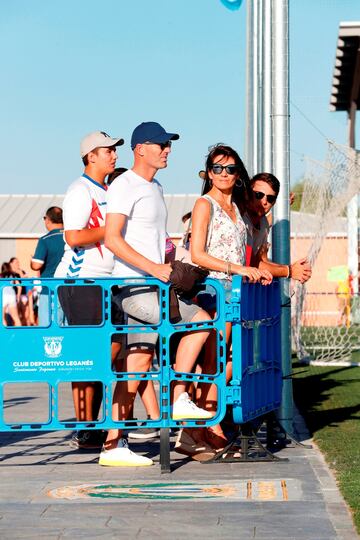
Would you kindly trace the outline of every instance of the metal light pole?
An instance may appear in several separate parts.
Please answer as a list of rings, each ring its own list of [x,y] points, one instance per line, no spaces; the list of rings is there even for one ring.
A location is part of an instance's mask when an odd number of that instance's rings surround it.
[[[259,96],[260,50],[259,43],[260,39],[259,30],[259,19],[262,15],[259,12],[259,0],[248,0],[247,5],[247,64],[246,68],[247,78],[246,109],[246,149],[245,156],[247,169],[250,176],[258,172],[259,140]]]
[[[273,248],[272,252],[274,261],[283,264],[290,264],[290,223],[289,200],[290,169],[289,148],[289,0],[272,0],[272,92],[272,137],[273,141],[272,158],[272,172],[279,180],[281,185],[279,198],[274,208],[273,243]],[[289,433],[293,433],[293,400],[291,374],[291,312],[289,294],[289,279],[281,279],[282,313],[281,321],[282,343],[282,354],[283,388],[282,403],[278,413],[278,419],[285,430]]]
[[[264,46],[263,39],[264,31],[263,8],[263,0],[253,0],[257,5],[256,34],[257,48],[257,53],[256,72],[254,76],[256,81],[257,91],[257,116],[257,154],[254,160],[254,165],[256,164],[254,171],[254,173],[260,173],[263,169],[263,148],[264,144],[263,135],[264,120],[263,111],[264,80],[264,68],[263,64]]]
[[[262,72],[262,112],[263,122],[262,126],[263,132],[262,149],[263,153],[261,170],[264,172],[272,172],[272,124],[271,120],[272,114],[272,71],[271,67],[272,57],[272,46],[271,7],[271,0],[262,0],[263,4],[262,9],[263,28],[262,43],[262,63],[263,67]]]
[[[246,100],[245,123],[246,127],[245,140],[245,162],[249,175],[252,176],[253,172],[253,156],[254,152],[253,143],[253,133],[254,129],[253,120],[254,100],[253,83],[254,46],[253,33],[254,20],[253,5],[252,0],[247,0],[247,13],[246,36]]]
[[[265,1],[269,2],[271,0],[248,0],[247,5],[247,36],[246,75],[247,79],[246,88],[246,134],[245,161],[250,176],[251,176],[263,170],[264,126],[263,102],[264,84],[264,49],[266,45],[263,40],[265,21],[263,3]]]
[[[289,152],[289,4],[288,0],[247,0],[247,73],[246,162],[250,175],[263,171],[272,172],[281,182],[280,195],[274,209],[274,220],[272,240],[272,254],[274,261],[283,264],[290,264],[290,234],[289,185],[290,175]],[[289,280],[281,279],[281,291],[283,308],[281,321],[282,339],[282,368],[284,378],[282,404],[279,410],[278,418],[283,428],[291,434],[293,430],[293,404],[291,374],[291,319],[289,295]]]

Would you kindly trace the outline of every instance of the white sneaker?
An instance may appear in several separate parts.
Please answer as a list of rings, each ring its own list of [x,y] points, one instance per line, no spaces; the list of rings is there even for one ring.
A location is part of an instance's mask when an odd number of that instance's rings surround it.
[[[103,466],[124,467],[131,467],[150,466],[154,464],[152,460],[146,457],[138,455],[130,450],[127,443],[126,439],[120,439],[116,448],[107,450],[103,447],[99,459],[99,464]]]
[[[183,392],[176,401],[173,405],[172,417],[174,420],[191,419],[209,419],[213,417],[213,413],[200,408],[191,401],[187,392]]]

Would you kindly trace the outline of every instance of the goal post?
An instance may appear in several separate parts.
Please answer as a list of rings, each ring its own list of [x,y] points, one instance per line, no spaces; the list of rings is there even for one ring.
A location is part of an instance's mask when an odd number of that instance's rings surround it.
[[[293,213],[292,251],[292,260],[306,255],[313,266],[313,276],[305,286],[297,282],[293,284],[292,311],[293,348],[296,352],[299,359],[309,359],[324,362],[357,362],[356,355],[360,334],[359,297],[357,293],[358,273],[350,263],[351,259],[351,250],[357,249],[354,245],[354,241],[349,242],[349,222],[347,216],[347,206],[360,189],[360,165],[358,153],[352,148],[329,142],[327,156],[324,163],[307,160],[307,164],[299,212]],[[356,208],[355,230],[352,235],[357,237],[358,208]]]

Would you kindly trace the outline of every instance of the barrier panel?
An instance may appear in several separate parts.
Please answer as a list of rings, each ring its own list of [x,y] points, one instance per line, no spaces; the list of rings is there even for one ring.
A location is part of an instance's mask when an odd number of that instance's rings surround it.
[[[246,422],[278,407],[281,399],[280,316],[280,302],[279,285],[276,281],[267,287],[242,282],[240,277],[234,276],[231,302],[226,305],[224,289],[217,280],[207,279],[206,284],[214,288],[217,299],[217,314],[214,320],[194,323],[171,323],[169,317],[169,286],[153,278],[135,279],[20,279],[15,284],[30,287],[42,287],[41,297],[46,300],[45,324],[41,326],[0,326],[0,431],[15,431],[81,429],[137,428],[135,420],[119,422],[111,417],[112,396],[115,383],[132,379],[151,380],[157,385],[160,416],[155,420],[144,419],[142,427],[165,428],[216,424],[224,417],[227,405],[232,406],[235,423]],[[113,288],[125,285],[137,287],[154,286],[158,290],[160,311],[158,324],[130,325],[121,324],[112,317],[111,298]],[[176,338],[183,333],[210,330],[216,332],[217,363],[215,373],[182,373],[174,371],[173,364]],[[171,418],[171,395],[173,385],[179,381],[217,385],[218,401],[216,414],[211,420],[176,421]],[[157,366],[147,372],[114,371],[111,361],[111,343],[115,334],[125,336],[139,332],[143,334],[158,333]],[[69,411],[67,419],[58,414],[65,382],[98,381],[102,384],[104,398],[98,420],[90,423],[74,421],[74,413]],[[97,325],[71,326],[64,323],[59,298],[61,287],[84,286],[83,294],[89,294],[91,288],[98,287],[102,298],[102,313]],[[6,412],[19,401],[28,397],[27,388],[40,384],[46,387],[47,407],[41,420],[24,417],[9,420]],[[233,324],[232,339],[233,376],[227,388],[225,383],[226,361],[225,326],[227,321]],[[0,302],[2,313],[5,287],[14,287],[14,279],[0,279]],[[12,390],[17,390],[15,399],[11,399]]]
[[[235,423],[242,424],[276,409],[280,406],[282,387],[281,350],[280,320],[281,310],[279,282],[275,281],[270,286],[264,286],[257,284],[242,283],[241,288],[234,285],[239,282],[234,278],[232,302],[228,307],[229,314],[228,319],[232,321],[232,351],[233,367],[232,378],[227,389],[228,403],[233,409],[233,418]]]

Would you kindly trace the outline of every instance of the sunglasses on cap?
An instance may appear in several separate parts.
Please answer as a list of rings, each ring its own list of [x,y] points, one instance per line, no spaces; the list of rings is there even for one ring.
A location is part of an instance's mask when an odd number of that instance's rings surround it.
[[[225,169],[228,174],[233,175],[237,173],[238,171],[238,166],[234,164],[232,164],[224,166],[220,164],[212,164],[210,168],[213,173],[217,175],[223,173],[221,172]]]
[[[148,141],[142,144],[149,145],[155,145],[155,144],[160,147],[162,151],[166,148],[171,148],[172,144],[172,142],[170,139],[169,141],[162,143],[157,143],[149,141]]]
[[[277,198],[277,195],[272,195],[270,194],[268,195],[260,191],[258,191],[252,190],[255,199],[258,200],[262,200],[265,196],[267,200],[270,204],[276,203],[275,202]]]

